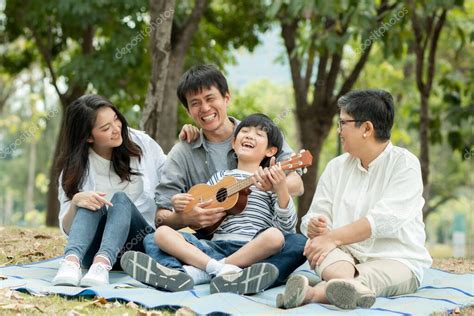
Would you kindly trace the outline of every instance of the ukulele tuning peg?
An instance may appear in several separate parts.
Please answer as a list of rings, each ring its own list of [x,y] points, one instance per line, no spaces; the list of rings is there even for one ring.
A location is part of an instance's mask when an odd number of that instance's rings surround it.
[[[306,174],[307,172],[307,168],[305,168],[307,167],[303,168],[303,174]]]

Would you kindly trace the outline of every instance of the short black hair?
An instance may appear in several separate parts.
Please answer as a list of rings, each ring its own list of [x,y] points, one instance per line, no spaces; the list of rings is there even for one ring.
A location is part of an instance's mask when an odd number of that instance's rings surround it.
[[[356,126],[360,126],[364,121],[370,121],[374,125],[376,141],[386,141],[390,139],[394,120],[394,106],[393,99],[390,93],[386,91],[377,89],[368,89],[366,90],[360,90],[352,91],[339,98],[337,103],[338,107],[356,120],[361,122],[356,122]]]
[[[277,157],[282,150],[283,142],[283,137],[281,132],[277,125],[267,116],[261,113],[256,113],[248,116],[243,120],[240,123],[237,127],[234,132],[234,139],[243,127],[258,127],[265,131],[267,135],[268,143],[268,148],[272,147],[276,147],[277,151],[274,156]],[[269,167],[271,157],[265,157],[260,164],[263,168]]]
[[[227,81],[221,71],[215,66],[211,64],[206,64],[202,65],[198,65],[191,68],[183,74],[178,85],[177,92],[177,96],[186,109],[188,109],[188,103],[185,95],[190,92],[195,93],[201,92],[203,88],[210,89],[213,85],[217,88],[223,97],[229,92]]]

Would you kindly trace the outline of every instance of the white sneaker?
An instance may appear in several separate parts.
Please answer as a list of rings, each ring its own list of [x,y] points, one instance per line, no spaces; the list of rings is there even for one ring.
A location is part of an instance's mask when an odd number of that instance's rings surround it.
[[[233,274],[241,272],[243,270],[239,267],[234,265],[228,264],[224,264],[224,266],[219,270],[214,273],[216,277],[224,275]]]
[[[203,284],[209,283],[211,279],[211,276],[205,271],[190,265],[183,265],[183,268],[188,275],[193,279],[194,283],[194,285]]]
[[[80,283],[81,287],[88,287],[105,285],[109,285],[109,270],[111,270],[111,267],[105,263],[99,262],[92,265],[86,275],[82,279]]]
[[[79,265],[75,262],[63,259],[61,261],[59,269],[56,275],[52,281],[53,285],[76,286],[78,286],[82,276],[82,273]]]

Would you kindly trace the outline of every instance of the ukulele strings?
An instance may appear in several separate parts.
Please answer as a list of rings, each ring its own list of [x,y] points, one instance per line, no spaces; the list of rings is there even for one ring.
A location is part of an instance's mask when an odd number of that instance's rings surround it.
[[[252,175],[242,180],[241,181],[231,185],[225,190],[219,190],[216,196],[217,200],[218,201],[232,195],[241,190],[237,190],[243,181],[247,181],[247,180],[254,175]],[[287,165],[291,165],[292,164],[288,162],[290,161],[285,161],[280,164],[281,167],[283,167]],[[231,192],[231,194],[228,193]]]

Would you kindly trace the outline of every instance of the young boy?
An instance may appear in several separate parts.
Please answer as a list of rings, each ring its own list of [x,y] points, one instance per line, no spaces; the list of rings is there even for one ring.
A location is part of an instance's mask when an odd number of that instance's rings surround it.
[[[191,234],[177,231],[167,226],[157,227],[154,237],[159,253],[152,254],[161,264],[154,263],[154,273],[162,275],[162,278],[151,278],[145,274],[135,273],[134,277],[156,287],[171,290],[182,290],[192,288],[194,283],[206,283],[213,276],[211,283],[211,293],[221,292],[254,293],[264,290],[276,280],[279,271],[272,264],[266,263],[254,264],[279,252],[284,244],[284,233],[294,233],[297,220],[294,204],[288,191],[285,174],[279,166],[274,164],[275,157],[281,150],[283,141],[281,133],[276,125],[264,114],[253,114],[242,121],[236,129],[232,145],[238,160],[237,169],[218,172],[211,177],[208,184],[213,185],[225,176],[232,176],[238,179],[243,179],[254,175],[260,167],[267,168],[274,192],[261,191],[253,187],[245,210],[240,214],[227,216],[214,234],[212,240],[200,240]],[[242,268],[261,269],[260,275],[266,276],[247,283],[245,290],[240,282],[235,282],[235,287],[227,279],[233,275],[238,276]],[[172,200],[176,211],[183,210],[193,197],[188,194],[176,194]],[[124,255],[123,262],[137,262],[137,260],[127,260],[131,256],[148,257],[144,254],[132,252]],[[170,270],[162,269],[161,265],[175,269],[174,274],[170,274]],[[134,267],[123,264],[124,270],[132,270]],[[174,285],[170,275],[177,281]]]

